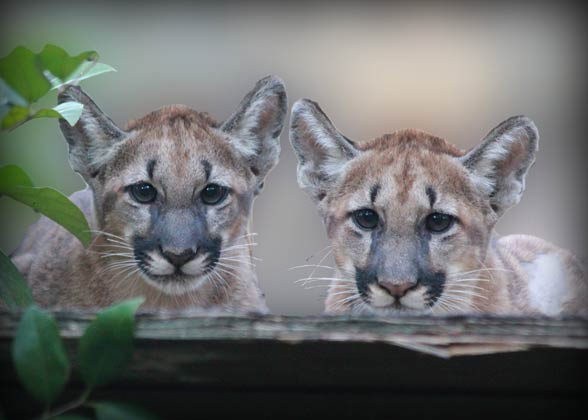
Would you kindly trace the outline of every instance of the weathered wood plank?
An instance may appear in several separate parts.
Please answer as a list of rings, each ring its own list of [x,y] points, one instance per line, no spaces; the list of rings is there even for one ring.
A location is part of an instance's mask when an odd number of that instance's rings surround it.
[[[437,352],[441,356],[457,355],[460,351],[450,352],[451,347],[465,349],[467,345],[477,348],[477,352],[483,352],[486,345],[491,353],[497,348],[541,346],[588,349],[588,320],[580,318],[526,318],[504,317],[467,317],[461,316],[441,317],[410,316],[390,318],[368,317],[329,317],[325,316],[303,317],[273,316],[232,316],[222,315],[204,316],[200,314],[139,314],[136,335],[138,339],[153,340],[274,340],[289,342],[323,341],[382,342],[417,349],[428,346],[444,348],[447,353]],[[57,312],[56,316],[62,335],[69,338],[78,338],[95,313],[79,313]],[[0,313],[0,338],[13,336],[20,314]]]
[[[416,410],[423,417],[450,415],[454,418],[467,417],[485,418],[517,412],[539,418],[548,414],[586,407],[585,373],[588,369],[588,319],[467,317],[411,317],[389,318],[254,316],[168,314],[139,314],[135,355],[132,363],[115,386],[99,391],[99,397],[137,402],[150,407],[163,418],[191,418],[197,413],[230,416],[259,415],[301,418],[320,414],[347,417],[354,411],[360,418],[394,408],[394,415],[414,415]],[[11,365],[9,348],[19,318],[19,314],[1,313],[0,320],[0,391],[7,412],[21,414],[23,409],[33,411],[26,403],[26,398],[19,388]],[[78,338],[95,314],[58,312],[56,316],[71,359],[75,360]],[[74,369],[72,392],[82,386]],[[471,353],[484,355],[452,357]],[[459,403],[460,412],[453,412]]]

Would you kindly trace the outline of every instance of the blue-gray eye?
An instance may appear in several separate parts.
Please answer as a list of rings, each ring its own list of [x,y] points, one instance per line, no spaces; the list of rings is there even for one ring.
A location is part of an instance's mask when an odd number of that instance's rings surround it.
[[[142,182],[130,186],[130,193],[133,198],[138,202],[144,204],[152,203],[156,199],[157,195],[157,189],[152,185],[148,183]]]
[[[226,196],[227,196],[228,190],[226,187],[221,186],[217,184],[209,184],[201,191],[200,195],[203,202],[208,205],[214,205],[218,204],[223,201]]]
[[[442,213],[431,213],[426,217],[425,221],[425,225],[428,231],[435,233],[442,233],[446,231],[453,226],[456,219],[454,216]]]
[[[353,212],[353,218],[355,222],[360,228],[368,230],[373,230],[378,226],[379,218],[378,214],[374,210],[368,209],[361,209]]]

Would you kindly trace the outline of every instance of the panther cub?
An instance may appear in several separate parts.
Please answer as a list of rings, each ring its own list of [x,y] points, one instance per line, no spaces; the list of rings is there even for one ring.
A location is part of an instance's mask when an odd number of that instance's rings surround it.
[[[260,193],[266,175],[277,164],[280,150],[279,138],[287,110],[287,100],[284,84],[278,77],[268,76],[257,83],[241,102],[236,112],[224,122],[218,123],[209,116],[181,105],[167,106],[128,123],[124,130],[116,126],[79,87],[71,86],[59,94],[59,102],[76,101],[85,105],[79,123],[72,127],[61,119],[60,125],[69,147],[69,160],[72,168],[82,176],[89,187],[72,195],[72,200],[82,209],[95,233],[90,247],[86,249],[69,233],[45,217],[32,226],[12,258],[31,286],[36,301],[46,307],[101,307],[126,298],[140,295],[146,298],[143,308],[163,309],[208,308],[231,311],[266,311],[267,307],[252,267],[248,225],[255,196]]]
[[[317,205],[331,243],[337,270],[326,297],[326,312],[331,314],[346,313],[400,314],[405,313],[461,313],[522,314],[533,315],[588,314],[588,290],[583,269],[572,254],[540,239],[521,235],[499,237],[492,231],[498,219],[509,208],[519,202],[525,186],[525,177],[534,160],[538,144],[538,130],[530,119],[520,116],[510,118],[491,131],[478,146],[464,153],[442,139],[417,130],[402,130],[367,142],[355,143],[339,133],[317,104],[308,100],[299,100],[292,109],[290,140],[298,158],[298,182]]]

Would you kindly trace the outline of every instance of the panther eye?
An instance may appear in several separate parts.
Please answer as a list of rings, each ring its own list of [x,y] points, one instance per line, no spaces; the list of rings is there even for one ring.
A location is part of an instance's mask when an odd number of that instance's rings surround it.
[[[442,213],[431,213],[426,217],[425,222],[426,227],[428,231],[435,233],[442,233],[446,231],[451,227],[452,227],[456,219],[454,216]]]
[[[214,205],[218,204],[223,201],[227,194],[228,190],[226,187],[221,186],[217,184],[209,184],[201,191],[200,195],[203,202],[208,205]]]
[[[377,226],[379,221],[379,217],[377,213],[373,210],[369,209],[361,209],[353,212],[353,218],[356,224],[361,228],[369,230],[374,230]]]
[[[130,192],[133,198],[138,202],[144,204],[152,203],[157,196],[157,190],[152,184],[141,182],[130,186]]]

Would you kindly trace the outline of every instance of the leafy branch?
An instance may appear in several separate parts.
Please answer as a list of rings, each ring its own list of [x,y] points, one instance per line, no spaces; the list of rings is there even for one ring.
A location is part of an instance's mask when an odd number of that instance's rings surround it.
[[[67,84],[76,84],[80,81],[115,69],[103,63],[97,63],[98,55],[95,51],[84,52],[74,57],[69,55],[62,48],[52,45],[46,45],[40,53],[36,54],[23,47],[17,47],[7,56],[0,60],[0,129],[5,130],[11,130],[32,119],[39,118],[63,118],[71,125],[75,124],[81,115],[83,106],[75,102],[67,102],[52,108],[35,109],[34,104],[51,91]]]
[[[87,51],[71,57],[63,48],[48,44],[37,54],[23,47],[17,47],[8,55],[0,59],[0,131],[10,131],[29,121],[39,118],[63,118],[70,125],[75,125],[83,112],[83,105],[76,102],[66,102],[51,108],[37,108],[35,104],[50,92],[67,84],[76,84],[85,79],[114,70],[111,66],[98,62],[98,54],[94,51]],[[35,187],[29,177],[23,169],[15,165],[0,166],[0,197],[5,196],[16,200],[51,219],[65,228],[81,241],[85,247],[90,243],[91,237],[89,225],[82,211],[63,194],[55,189],[46,187]],[[20,273],[7,256],[0,251],[0,299],[11,309],[26,307],[33,303],[32,295]]]
[[[54,408],[52,406],[65,387],[71,372],[70,364],[55,319],[51,313],[35,306],[30,306],[24,313],[18,326],[12,349],[13,362],[21,383],[30,394],[44,405],[44,412],[39,418],[44,420],[58,417],[84,407],[93,409],[97,419],[110,418],[153,419],[154,416],[137,407],[127,404],[89,400],[92,392],[97,387],[106,385],[118,378],[132,357],[136,310],[143,303],[143,298],[136,298],[119,303],[101,311],[86,329],[79,342],[77,358],[82,379],[86,387],[82,394],[76,399]]]
[[[91,408],[98,420],[115,418],[136,419],[154,419],[152,415],[139,408],[126,404],[90,401],[90,396],[96,387],[107,385],[117,378],[131,359],[133,349],[134,323],[135,312],[142,303],[144,298],[131,299],[102,310],[89,325],[80,339],[78,353],[79,369],[86,388],[79,398],[54,408],[53,405],[64,389],[71,373],[71,367],[55,319],[51,313],[35,306],[31,291],[10,258],[0,251],[0,300],[11,310],[24,309],[12,346],[12,358],[20,382],[33,397],[44,405],[42,420],[54,418],[84,419],[85,417],[68,415],[80,408]],[[18,47],[0,61],[0,131],[10,131],[29,121],[39,118],[60,118],[75,126],[83,111],[83,105],[76,102],[66,102],[52,108],[38,108],[34,105],[51,91],[68,84],[76,84],[86,79],[115,69],[97,61],[99,55],[94,51],[88,51],[72,57],[62,48],[47,44],[38,55],[23,47]],[[5,196],[16,200],[60,224],[87,246],[91,239],[90,228],[82,211],[63,194],[52,188],[34,186],[30,178],[23,169],[15,165],[0,166],[0,197]]]

